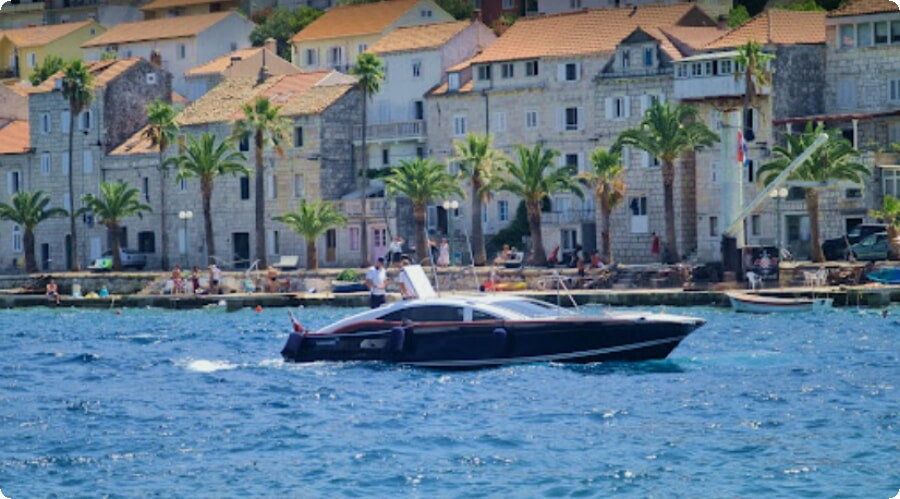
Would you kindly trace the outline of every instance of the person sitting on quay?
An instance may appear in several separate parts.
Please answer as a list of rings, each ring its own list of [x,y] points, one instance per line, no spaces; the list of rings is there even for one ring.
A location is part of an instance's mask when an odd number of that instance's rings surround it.
[[[171,276],[172,286],[172,294],[184,294],[184,281],[180,265],[176,265],[172,271]]]
[[[266,276],[266,280],[267,288],[269,293],[276,293],[278,288],[277,281],[279,274],[278,270],[274,267],[270,265],[267,269]]]
[[[197,294],[202,291],[200,283],[200,272],[198,267],[194,266],[191,273],[190,280],[192,288],[192,293]]]
[[[58,305],[60,304],[60,297],[58,285],[55,280],[51,278],[46,287],[46,296],[47,296],[55,300],[55,304]]]
[[[512,253],[508,244],[504,244],[501,251],[498,255],[494,260],[495,265],[503,265],[507,261],[511,259],[513,253]]]

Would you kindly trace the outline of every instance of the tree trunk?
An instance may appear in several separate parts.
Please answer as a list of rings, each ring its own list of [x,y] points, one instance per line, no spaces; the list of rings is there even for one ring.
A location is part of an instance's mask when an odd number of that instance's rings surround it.
[[[426,213],[426,207],[424,203],[414,203],[413,207],[414,213],[414,221],[416,229],[416,234],[415,238],[419,262],[427,258],[431,264],[435,264],[430,259],[431,254],[430,247],[425,237]]]
[[[167,170],[163,164],[164,150],[160,147],[159,159],[160,177],[160,191],[161,243],[161,266],[163,270],[169,269],[169,235],[167,229],[166,208],[167,208],[165,195],[166,191],[166,186]]]
[[[26,227],[24,231],[25,266],[26,273],[34,273],[38,272],[35,256],[35,239],[33,230]]]
[[[546,265],[547,259],[542,239],[541,226],[541,201],[526,201],[527,220],[531,237],[532,247],[530,263],[534,265]]]
[[[367,118],[368,96],[366,89],[363,87],[363,95],[361,141],[362,149],[361,156],[361,181],[362,187],[361,200],[362,204],[361,209],[361,232],[360,236],[361,252],[361,267],[367,267],[370,265],[369,258],[369,242],[367,220],[367,192],[369,183],[367,171],[368,167],[367,132]]]
[[[813,188],[806,188],[805,199],[809,219],[810,229],[810,239],[811,259],[815,262],[824,262],[825,260],[820,241],[819,214],[819,206],[818,191]]]
[[[606,264],[610,264],[612,260],[610,232],[611,230],[611,211],[609,203],[609,196],[608,189],[604,189],[603,196],[597,196],[597,205],[599,205],[601,213],[601,254]],[[606,188],[610,187],[607,183]]]
[[[111,241],[111,246],[113,262],[113,270],[118,271],[122,270],[120,237],[120,229],[118,223],[108,222],[107,227]]]
[[[202,210],[204,219],[204,228],[208,259],[207,264],[213,264],[212,257],[216,255],[215,249],[211,210],[211,199],[213,191],[213,183],[212,179],[201,179]]]
[[[309,238],[306,242],[306,265],[307,269],[313,271],[317,271],[318,269],[317,246],[315,238]]]
[[[70,201],[69,214],[71,245],[70,252],[72,262],[71,271],[80,271],[81,267],[78,255],[78,250],[76,226],[75,219],[76,205],[74,189],[73,139],[75,124],[75,111],[70,107],[69,125],[68,148],[68,189]]]
[[[487,260],[482,220],[483,203],[481,195],[479,191],[481,187],[480,183],[480,179],[476,177],[472,181],[472,229],[471,240],[475,266],[484,266]]]
[[[675,167],[673,163],[669,161],[664,161],[662,169],[664,192],[664,200],[666,243],[666,247],[664,253],[666,256],[666,263],[672,264],[678,262],[680,259],[678,254],[675,223],[674,188]]]
[[[256,257],[259,261],[259,268],[263,269],[267,268],[267,257],[265,223],[265,201],[264,187],[265,175],[263,157],[263,134],[261,130],[255,131],[255,166],[256,170],[255,189],[255,220],[256,228],[255,232],[256,240]]]

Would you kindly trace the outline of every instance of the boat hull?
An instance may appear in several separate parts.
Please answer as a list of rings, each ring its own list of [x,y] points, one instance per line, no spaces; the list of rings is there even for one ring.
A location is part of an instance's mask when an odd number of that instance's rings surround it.
[[[704,323],[698,319],[662,320],[605,318],[600,320],[584,319],[566,319],[515,321],[479,321],[455,323],[426,323],[404,326],[399,323],[360,324],[356,329],[327,335],[292,333],[282,353],[285,361],[300,362],[327,361],[381,361],[415,366],[446,369],[468,369],[537,362],[588,363],[606,361],[640,361],[665,358],[689,334]]]
[[[729,294],[729,299],[733,310],[737,312],[754,313],[796,313],[811,312],[831,307],[834,299],[828,298],[796,299],[788,298],[764,297],[756,295],[747,295]]]

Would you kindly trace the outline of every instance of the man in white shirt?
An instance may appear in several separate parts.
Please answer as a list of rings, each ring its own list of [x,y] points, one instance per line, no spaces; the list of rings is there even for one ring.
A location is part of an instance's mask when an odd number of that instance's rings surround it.
[[[385,303],[385,289],[389,281],[384,265],[385,261],[384,258],[378,258],[375,265],[369,269],[365,276],[365,282],[370,291],[370,307],[374,309],[379,307]]]

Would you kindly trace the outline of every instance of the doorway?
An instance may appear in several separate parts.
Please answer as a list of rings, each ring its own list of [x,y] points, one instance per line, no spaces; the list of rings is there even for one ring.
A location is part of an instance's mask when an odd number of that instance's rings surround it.
[[[237,269],[247,269],[250,265],[250,237],[249,233],[243,232],[232,233],[232,238],[233,248],[232,252],[234,263],[234,267]]]
[[[334,263],[336,260],[336,242],[337,238],[335,229],[329,229],[326,233],[326,251],[325,258],[326,262],[330,263]]]
[[[50,265],[51,261],[50,256],[50,245],[47,243],[42,243],[40,246],[40,252],[41,270],[46,272],[50,270]]]
[[[383,226],[376,226],[372,228],[372,253],[374,259],[385,257],[387,246],[387,229]]]
[[[785,217],[786,225],[787,247],[795,259],[807,259],[810,255],[810,234],[809,217],[806,215],[788,215]]]

